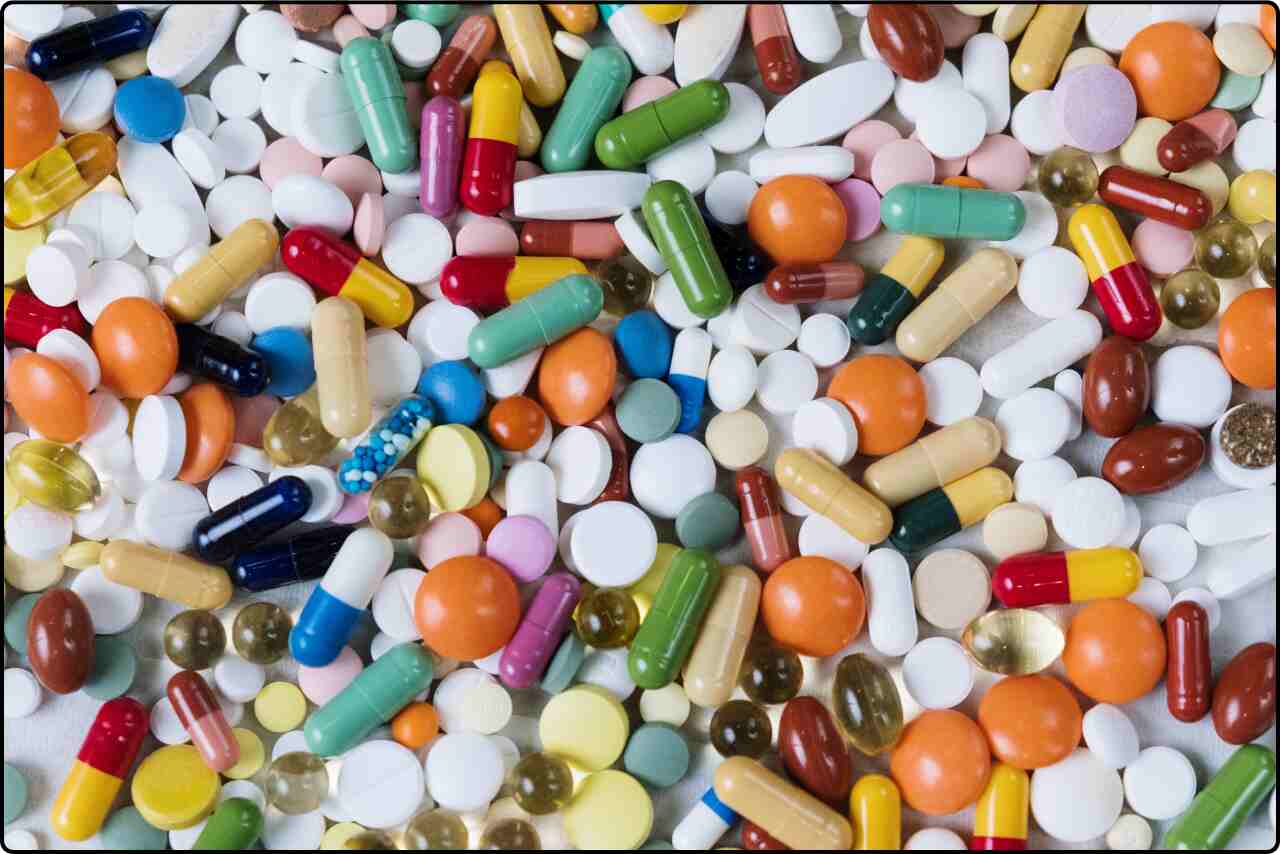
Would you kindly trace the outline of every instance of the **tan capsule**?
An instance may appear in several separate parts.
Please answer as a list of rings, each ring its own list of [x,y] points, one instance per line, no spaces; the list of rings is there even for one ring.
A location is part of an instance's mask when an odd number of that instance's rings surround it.
[[[999,455],[1002,445],[1001,434],[995,424],[986,418],[974,416],[945,427],[870,465],[864,473],[863,481],[869,491],[890,507],[896,507],[931,490],[947,485],[994,462]]]
[[[566,79],[542,10],[537,4],[508,4],[493,4],[493,11],[502,39],[522,88],[525,100],[537,107],[548,107],[560,100],[566,90]]]
[[[762,766],[758,761],[741,755],[724,760],[714,774],[714,789],[717,797],[730,809],[756,824],[780,842],[794,850],[851,850],[854,832],[848,821],[817,798]]]
[[[1012,257],[1003,250],[989,248],[978,251],[941,282],[932,294],[915,307],[899,325],[896,338],[898,348],[905,357],[923,363],[936,358],[995,307],[1017,285],[1019,268]]]
[[[1001,4],[997,9],[992,20],[992,33],[1005,42],[1010,42],[1021,36],[1032,19],[1037,9],[1037,4],[1014,3],[1012,4]]]
[[[517,133],[517,156],[522,159],[532,159],[539,149],[542,141],[543,135],[537,120],[527,102],[521,104]]]
[[[279,243],[279,236],[273,224],[258,219],[251,219],[242,223],[223,240],[211,248],[206,255],[172,281],[165,290],[163,301],[171,316],[181,322],[192,323],[206,315],[224,300],[230,292],[242,285],[261,268],[273,259]]]
[[[728,701],[737,683],[740,666],[750,641],[760,602],[762,586],[758,574],[746,565],[737,565],[724,568],[720,582],[683,671],[683,685],[690,701],[699,706],[710,708],[718,706]]]
[[[1010,66],[1010,79],[1021,91],[1030,92],[1051,87],[1073,42],[1074,35],[1086,11],[1086,4],[1047,5],[1041,4],[1026,29]]]
[[[231,599],[232,586],[226,571],[220,567],[202,562],[177,552],[126,540],[113,540],[104,547],[100,555],[100,565],[104,575],[113,582],[181,604],[193,609],[212,610],[225,606]]]
[[[355,303],[342,297],[331,297],[319,302],[312,316],[313,349],[320,413],[323,426],[333,437],[346,438],[357,436],[368,427],[372,417],[372,410],[368,378],[368,356],[363,314]]]
[[[812,450],[792,447],[779,455],[775,464],[774,475],[780,486],[816,512],[825,516],[860,541],[868,545],[879,543],[889,536],[892,525],[892,513],[884,503],[852,480],[836,466]]]

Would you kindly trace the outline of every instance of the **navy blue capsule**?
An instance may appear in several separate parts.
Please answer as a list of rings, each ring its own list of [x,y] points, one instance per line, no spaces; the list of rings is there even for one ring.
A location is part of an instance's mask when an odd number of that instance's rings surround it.
[[[263,394],[270,382],[270,369],[266,358],[226,337],[218,335],[193,324],[175,324],[179,347],[179,366],[182,370],[211,381],[244,398]]]
[[[771,258],[752,241],[744,228],[721,223],[713,218],[703,202],[699,200],[699,209],[708,230],[712,245],[723,266],[733,289],[740,292],[764,281],[768,273],[775,265]]]
[[[291,523],[300,519],[310,508],[312,500],[311,490],[301,478],[290,475],[282,477],[223,507],[200,521],[193,532],[193,547],[197,554],[205,560],[219,562],[255,545]]]
[[[325,573],[348,536],[356,529],[352,526],[338,525],[313,530],[285,542],[261,546],[239,554],[232,567],[231,577],[234,584],[250,591],[259,592],[319,578]]]
[[[673,348],[673,340],[670,328],[653,311],[643,310],[629,313],[615,327],[613,338],[624,368],[635,379],[647,378],[660,379],[665,377],[670,367]]]
[[[156,30],[144,11],[132,9],[81,23],[39,38],[30,43],[27,54],[27,66],[29,71],[42,80],[54,80],[148,47]]]

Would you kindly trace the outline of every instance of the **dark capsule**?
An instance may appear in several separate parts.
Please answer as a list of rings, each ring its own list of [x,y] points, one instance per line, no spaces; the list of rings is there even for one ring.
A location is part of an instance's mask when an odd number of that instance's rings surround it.
[[[251,547],[300,518],[309,510],[312,500],[311,490],[301,478],[290,475],[282,477],[227,505],[201,520],[197,525],[193,534],[193,548],[201,558],[214,562],[223,561]]]
[[[53,80],[147,47],[153,38],[155,28],[144,11],[131,9],[110,16],[87,21],[39,38],[30,43],[27,54],[27,66],[29,71],[42,80]]]
[[[191,324],[176,324],[175,328],[179,344],[179,367],[183,370],[211,381],[243,397],[255,396],[264,392],[270,381],[269,364],[263,356],[238,344],[234,341]]]
[[[706,225],[714,249],[722,264],[733,289],[740,292],[762,282],[775,263],[750,238],[744,229],[721,223],[713,218],[703,202],[699,200],[699,210]]]
[[[318,578],[324,574],[354,527],[342,525],[313,530],[285,542],[263,546],[241,553],[236,559],[231,571],[231,578],[236,586],[255,592],[263,591]]]

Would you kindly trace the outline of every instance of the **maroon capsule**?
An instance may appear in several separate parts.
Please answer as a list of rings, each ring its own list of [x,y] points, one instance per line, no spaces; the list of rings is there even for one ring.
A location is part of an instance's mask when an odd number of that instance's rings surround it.
[[[1212,109],[1179,122],[1158,141],[1157,148],[1157,158],[1162,167],[1173,173],[1185,171],[1200,163],[1218,156],[1231,144],[1237,134],[1237,124],[1230,112],[1220,109]]]
[[[1215,730],[1224,741],[1238,745],[1250,742],[1261,736],[1274,724],[1276,715],[1276,645],[1262,641],[1245,648],[1234,657],[1222,671],[1213,692],[1212,715]]]
[[[939,71],[944,59],[944,42],[941,28],[923,4],[873,4],[868,11],[867,22],[872,40],[883,61],[900,76],[913,81],[922,82],[932,79]]]
[[[776,484],[766,471],[757,466],[750,466],[737,473],[735,482],[745,534],[757,567],[762,572],[769,573],[794,556],[782,519],[781,503]]]
[[[773,301],[783,304],[800,304],[828,300],[844,299],[856,296],[863,290],[865,283],[865,272],[861,266],[853,262],[833,261],[824,263],[810,264],[782,265],[771,270],[763,283],[764,291]]]
[[[1150,175],[1122,166],[1110,166],[1099,176],[1098,195],[1107,203],[1184,230],[1192,231],[1202,228],[1213,214],[1212,204],[1206,195],[1198,189],[1166,178]]]
[[[758,825],[748,819],[743,819],[740,832],[742,845],[744,850],[790,850],[788,846],[780,842]]]
[[[1201,719],[1210,711],[1212,668],[1209,643],[1209,620],[1204,608],[1192,601],[1184,601],[1176,604],[1170,609],[1165,619],[1167,655],[1166,684],[1167,707],[1174,718],[1185,723],[1192,723]]]
[[[1104,339],[1089,358],[1083,378],[1082,403],[1084,418],[1092,430],[1101,436],[1113,438],[1123,436],[1132,431],[1148,408],[1150,401],[1150,376],[1148,363],[1140,345],[1127,337],[1116,335]]]
[[[30,614],[27,626],[27,654],[32,672],[43,686],[50,691],[59,694],[73,693],[83,687],[92,670],[95,647],[95,635],[91,616],[82,599],[73,591],[61,587],[45,592],[37,601]]]
[[[784,707],[779,726],[778,739],[778,750],[788,774],[810,792],[821,799],[834,803],[845,802],[853,785],[853,769],[847,744],[830,714],[820,701],[810,696],[799,696],[788,701]]]
[[[790,33],[782,4],[750,4],[748,14],[748,23],[757,64],[764,87],[776,95],[785,95],[797,87],[803,80],[803,67]]]
[[[1159,492],[1177,485],[1192,475],[1204,460],[1206,445],[1203,435],[1188,426],[1170,423],[1160,423],[1139,428],[1120,439],[1110,448],[1103,461],[1102,476],[1124,494],[1137,495]]]

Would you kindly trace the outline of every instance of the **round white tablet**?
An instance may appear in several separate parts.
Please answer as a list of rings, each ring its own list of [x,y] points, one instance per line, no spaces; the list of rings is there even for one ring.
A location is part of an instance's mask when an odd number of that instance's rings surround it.
[[[7,849],[17,851],[31,851],[40,850],[40,843],[37,837],[31,831],[19,829],[5,832],[3,839],[4,845]]]
[[[290,327],[304,332],[310,329],[311,316],[316,306],[315,292],[305,283],[291,272],[278,272],[265,275],[250,286],[246,295],[244,317],[252,333],[259,334],[276,327]]]
[[[656,280],[653,297],[653,309],[666,324],[678,330],[699,326],[704,323],[704,319],[694,314],[689,308],[672,275],[668,272],[664,272]]]
[[[476,733],[449,733],[438,738],[431,746],[425,762],[426,782],[429,793],[440,807],[461,811],[479,810],[489,804],[500,789],[507,772],[502,752],[494,741],[487,736]]]
[[[1276,121],[1272,119],[1255,118],[1241,125],[1232,146],[1232,158],[1241,172],[1260,170],[1275,171],[1277,160],[1277,140]]]
[[[411,69],[425,69],[433,63],[440,52],[442,43],[439,31],[428,22],[414,19],[408,19],[395,25],[391,35],[390,46],[396,60]]]
[[[281,476],[292,475],[302,478],[311,490],[312,502],[309,511],[301,517],[300,521],[310,523],[328,522],[340,510],[345,497],[338,488],[336,475],[334,471],[319,465],[309,465],[295,468],[279,468],[272,471],[267,482],[273,482]]]
[[[270,806],[265,813],[261,841],[265,848],[273,850],[318,850],[326,828],[325,816],[319,810],[298,815],[287,815]]]
[[[140,617],[143,605],[143,596],[140,591],[114,582],[106,578],[99,567],[93,566],[80,572],[70,584],[70,589],[80,597],[90,614],[94,631],[98,635],[109,635],[121,633],[132,627]]]
[[[763,285],[757,284],[747,289],[739,299],[734,311],[732,334],[737,342],[758,355],[764,355],[790,347],[800,333],[801,320],[798,308],[794,305],[781,304],[774,301],[765,293]]]
[[[280,12],[263,10],[249,15],[240,22],[235,35],[236,56],[248,67],[261,74],[270,74],[287,66],[291,60],[294,46],[298,39],[297,32]]]
[[[4,669],[4,718],[11,719],[27,717],[38,709],[42,696],[40,685],[34,676],[26,670],[15,667]]]
[[[1154,840],[1154,833],[1149,823],[1139,815],[1131,813],[1121,816],[1106,834],[1105,840],[1108,850],[1128,850],[1145,851],[1150,849]]]
[[[323,73],[304,65],[307,70],[307,77],[297,82],[290,115],[290,131],[306,149],[320,157],[336,157],[356,152],[365,144],[363,132],[341,75]]]
[[[1141,513],[1135,500],[1129,496],[1121,496],[1124,507],[1124,519],[1123,524],[1119,531],[1107,545],[1118,548],[1130,549],[1136,544],[1140,533],[1142,524]]]
[[[261,91],[263,87],[263,80],[259,73],[246,65],[230,65],[217,72],[210,85],[209,96],[219,114],[229,119],[243,118],[250,119],[258,115],[261,105]]]
[[[69,330],[59,328],[45,333],[38,342],[35,352],[55,360],[70,371],[87,391],[93,392],[101,381],[101,367],[97,356],[88,342],[84,338]]]
[[[989,245],[1006,251],[1015,258],[1026,258],[1053,245],[1057,237],[1060,225],[1056,210],[1050,202],[1037,192],[1015,191],[1014,195],[1022,201],[1026,212],[1026,217],[1023,227],[1014,238],[1004,241],[990,241]]]
[[[849,534],[825,516],[814,513],[805,517],[800,527],[798,537],[798,547],[801,555],[825,557],[848,567],[851,571],[859,567],[869,551],[869,546]]]
[[[730,108],[725,118],[703,131],[702,136],[715,151],[727,154],[736,154],[744,152],[753,147],[760,139],[764,131],[766,111],[761,96],[745,84],[729,82],[725,84],[730,96]]]
[[[218,148],[227,171],[237,174],[249,173],[255,171],[259,165],[267,144],[265,134],[261,127],[250,118],[228,118],[211,133],[211,139]]]
[[[637,502],[650,514],[666,519],[674,519],[689,500],[713,490],[715,485],[716,467],[709,451],[697,440],[687,435],[676,434],[661,441],[642,445],[632,459],[630,474],[632,491]]]
[[[1124,526],[1124,506],[1121,495],[1111,483],[1099,477],[1081,477],[1063,487],[1054,498],[1050,515],[1057,534],[1072,547],[1082,549],[1100,548],[1106,546],[1114,539]]]
[[[1154,746],[1143,749],[1136,759],[1125,768],[1123,778],[1126,800],[1136,813],[1152,820],[1167,820],[1179,815],[1191,804],[1197,789],[1196,773],[1191,763],[1183,753],[1168,747]]]
[[[1151,372],[1151,404],[1153,412],[1162,421],[1181,423],[1200,429],[1209,427],[1224,413],[1231,400],[1232,380],[1216,354],[1203,347],[1191,345],[1173,347],[1163,352],[1156,360]],[[1186,389],[1196,389],[1196,394],[1188,394]]]
[[[125,255],[133,245],[135,208],[128,199],[115,193],[105,192],[92,192],[77,202],[71,209],[66,223],[78,227],[78,234],[88,240],[90,253],[94,259],[118,259]]]
[[[381,829],[402,824],[413,815],[421,804],[425,787],[423,768],[413,751],[393,741],[380,740],[366,742],[344,754],[337,784],[338,796],[355,821],[366,827]]]
[[[389,271],[402,280],[410,284],[419,285],[438,278],[446,262],[453,256],[453,244],[448,230],[438,219],[423,213],[412,213],[399,218],[387,228],[382,247],[382,257]]]
[[[323,72],[312,66],[301,62],[291,62],[282,68],[269,73],[264,83],[260,98],[262,116],[273,129],[282,136],[298,136],[292,125],[294,102],[305,86],[324,76]],[[303,144],[308,151],[313,150]]]
[[[70,515],[27,502],[10,511],[4,520],[5,544],[20,556],[36,560],[44,560],[56,557],[71,541],[73,530],[73,521]]]
[[[757,363],[751,353],[741,346],[732,345],[717,352],[710,362],[707,375],[707,393],[713,405],[722,412],[731,412],[744,408],[754,396],[757,388]]]
[[[511,720],[513,708],[511,697],[506,688],[491,676],[498,673],[500,661],[505,647],[482,660],[475,662],[476,666],[490,674],[490,678],[477,681],[463,699],[461,711],[468,721],[469,730],[486,735],[492,735],[505,727]],[[518,762],[519,753],[517,749],[515,761]],[[515,762],[507,762],[510,767],[514,767]]]
[[[1091,752],[1106,766],[1115,769],[1124,768],[1139,756],[1139,740],[1136,728],[1124,711],[1112,704],[1100,703],[1087,710],[1082,719],[1082,732],[1085,743]]]
[[[135,524],[148,543],[169,549],[182,550],[190,547],[195,526],[209,514],[209,505],[201,491],[190,484],[179,481],[162,481],[149,485],[138,502],[135,515]]]
[[[628,651],[625,647],[600,650],[592,650],[587,653],[575,677],[577,682],[596,686],[607,690],[621,701],[628,699],[637,687],[628,672]]]
[[[1060,317],[1083,304],[1088,295],[1089,283],[1084,264],[1074,252],[1059,246],[1048,246],[1026,257],[1021,266],[1017,287],[1017,293],[1024,306],[1034,314],[1049,319]]]
[[[408,331],[408,340],[418,352],[425,366],[441,361],[466,359],[468,353],[467,344],[472,329],[479,324],[480,318],[472,309],[443,300],[433,300],[418,311],[411,322]]]
[[[210,227],[219,238],[225,238],[241,224],[250,219],[261,219],[267,222],[274,221],[271,190],[260,179],[247,175],[232,175],[211,189],[206,199],[206,209]]]
[[[245,315],[241,312],[226,310],[221,313],[212,325],[211,330],[216,334],[229,339],[244,347],[248,346],[253,337],[254,332]]]
[[[286,753],[295,752],[311,752],[306,742],[305,733],[301,730],[292,730],[279,736],[271,750],[271,760],[273,761]],[[231,657],[224,655],[223,659]],[[215,678],[217,670],[215,665]]]
[[[165,395],[151,395],[143,399],[135,414],[132,437],[135,464],[139,473],[146,481],[171,481],[180,470],[186,450],[186,422],[181,407],[175,398]]]
[[[902,677],[908,692],[925,709],[952,709],[965,700],[973,689],[975,676],[973,661],[960,644],[947,637],[932,637],[917,643],[906,655],[902,663]]]
[[[708,211],[715,220],[726,225],[739,225],[745,223],[750,204],[760,186],[747,173],[736,170],[729,170],[718,173],[707,187],[704,198]]]
[[[374,404],[390,406],[414,390],[423,368],[422,360],[413,346],[395,329],[374,329],[367,335],[370,396]]]
[[[646,162],[646,171],[654,182],[670,180],[680,183],[693,194],[701,193],[709,185],[716,172],[716,155],[710,144],[701,136],[695,135],[670,146]]]
[[[139,248],[152,257],[167,258],[176,255],[192,242],[192,226],[185,210],[172,202],[153,202],[140,209],[134,220],[134,238]]]
[[[211,134],[218,125],[220,118],[211,100],[203,94],[189,94],[184,97],[186,110],[182,130],[195,128],[207,136]]]
[[[1067,369],[1059,373],[1054,377],[1053,390],[1061,396],[1067,404],[1071,415],[1071,424],[1066,441],[1071,441],[1079,437],[1083,429],[1083,415],[1082,411],[1083,389],[1083,381],[1079,372],[1072,369]]]
[[[1070,410],[1065,400],[1056,392],[1036,386],[1002,402],[997,410],[994,420],[1001,433],[1004,453],[1017,460],[1033,460],[1046,458],[1057,452],[1067,440],[1072,422]]]
[[[905,843],[904,850],[968,850],[967,844],[953,831],[941,828],[927,828],[915,832]],[[854,4],[841,4],[847,9]]]
[[[976,150],[986,136],[986,113],[981,101],[964,89],[950,89],[930,99],[926,107],[917,118],[916,130],[919,140],[935,157],[947,159],[964,157]]]
[[[221,150],[203,130],[194,127],[180,131],[172,141],[173,155],[194,184],[204,189],[211,189],[223,181],[226,175],[226,167]]]
[[[1165,583],[1149,576],[1144,576],[1140,581],[1137,589],[1125,598],[1146,611],[1158,621],[1163,621],[1172,605],[1173,599],[1172,595]]]
[[[14,4],[4,8],[3,21],[5,30],[10,31],[25,41],[32,41],[59,28],[63,21],[65,4],[58,3],[46,4]]]
[[[230,700],[241,703],[247,703],[256,698],[265,683],[265,670],[263,666],[246,660],[236,655],[223,654],[213,668],[214,681],[219,692]]]
[[[856,453],[858,445],[858,434],[856,425],[848,408],[838,401],[831,398],[817,398],[801,405],[794,413],[791,424],[791,441],[798,447],[815,449],[830,461],[839,466],[847,464]]]
[[[807,402],[813,400],[818,388],[818,376],[813,361],[803,353],[790,350],[780,350],[765,357],[758,366],[757,399],[767,412],[775,414],[785,414],[794,412]]]
[[[1076,473],[1071,464],[1059,457],[1050,457],[1021,463],[1015,471],[1014,477],[1015,497],[1018,502],[1031,504],[1038,507],[1047,517],[1051,516],[1054,501],[1063,488],[1076,479]]]
[[[1053,110],[1053,89],[1045,89],[1029,93],[1018,101],[1013,109],[1010,122],[1010,129],[1013,135],[1031,154],[1042,156],[1051,153],[1063,144],[1063,133]]]
[[[557,553],[560,559],[568,569],[575,573],[581,574],[579,569],[573,559],[571,547],[573,533],[579,519],[588,510],[583,510],[574,513],[567,518],[562,525],[557,540]],[[495,496],[494,500],[501,505]]]
[[[1222,612],[1221,606],[1217,598],[1207,589],[1203,587],[1193,587],[1180,591],[1172,600],[1173,605],[1183,601],[1190,601],[1199,605],[1204,609],[1209,620],[1209,627],[1211,632],[1215,630],[1221,622]]]
[[[983,392],[978,372],[968,363],[953,357],[942,357],[927,363],[919,369],[918,373],[925,386],[927,405],[927,419],[937,426],[946,426],[976,414],[982,402]]]
[[[384,577],[373,597],[371,606],[374,622],[382,632],[400,641],[417,641],[420,637],[414,619],[414,598],[418,587],[426,574],[421,569],[407,568],[393,571]]]
[[[315,175],[303,174],[294,174],[277,181],[272,189],[272,204],[275,214],[287,228],[302,226],[316,226],[327,230],[340,237],[349,231],[354,221],[354,207],[348,195],[331,182]]]
[[[57,307],[68,305],[76,300],[78,293],[89,286],[91,256],[84,246],[70,241],[50,241],[33,249],[27,257],[26,266],[26,276],[31,292],[44,303]]]
[[[492,681],[492,677],[481,669],[465,667],[456,670],[444,676],[435,689],[432,700],[439,716],[441,729],[447,733],[474,732],[471,721],[466,715],[467,697],[484,683]]]
[[[112,120],[112,111],[118,86],[112,75],[106,68],[99,66],[85,71],[77,72],[50,82],[49,86],[60,108],[61,130],[70,135],[99,129]]]
[[[102,494],[92,506],[75,514],[74,519],[74,530],[77,535],[85,539],[102,541],[111,538],[124,529],[128,520],[123,497],[118,490],[109,486],[103,488]]]
[[[612,464],[612,452],[603,434],[596,430],[581,426],[570,426],[562,431],[551,443],[545,459],[555,474],[559,501],[580,506],[589,504],[597,498],[608,483]]]
[[[109,303],[125,297],[150,298],[150,287],[144,274],[136,268],[121,260],[102,260],[90,267],[89,286],[79,292],[77,305],[85,319],[91,323],[96,323],[99,316]]]
[[[843,360],[849,351],[851,339],[847,324],[834,314],[820,313],[811,316],[803,321],[797,342],[798,351],[809,358],[818,368],[831,368]]]
[[[150,729],[154,737],[163,744],[168,745],[184,744],[190,740],[190,736],[179,718],[168,697],[166,696],[158,700],[152,708],[149,720]]]
[[[1124,788],[1117,772],[1104,764],[1089,750],[1077,748],[1072,754],[1055,764],[1035,770],[1032,775],[1030,798],[1031,810],[1037,824],[1052,838],[1071,843],[1084,842],[1103,835],[1114,823],[1122,810],[1124,799]]]
[[[644,576],[656,557],[657,535],[653,522],[634,505],[620,501],[605,501],[587,510],[577,517],[570,541],[570,549],[577,571],[590,582],[600,587],[624,587],[634,583]]]

